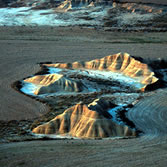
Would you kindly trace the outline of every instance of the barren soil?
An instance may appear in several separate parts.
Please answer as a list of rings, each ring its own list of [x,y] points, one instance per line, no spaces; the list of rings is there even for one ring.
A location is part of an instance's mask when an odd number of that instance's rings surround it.
[[[15,143],[4,144],[0,146],[0,153],[1,161],[0,159],[1,166],[8,167],[23,167],[21,166],[27,167],[31,166],[32,167],[70,167],[74,166],[79,167],[85,167],[89,166],[96,167],[106,167],[110,166],[115,167],[138,167],[136,166],[145,167],[151,166],[156,167],[165,167],[167,162],[167,143],[166,139],[161,137],[150,140],[143,138],[134,139],[114,140],[66,140],[44,141],[38,141]]]
[[[166,0],[114,0],[117,2],[126,2],[139,3],[147,3],[160,4],[167,5],[167,4]]]
[[[12,83],[23,78],[33,74],[39,71],[39,62],[70,62],[82,60],[85,61],[102,57],[119,52],[128,52],[133,56],[154,59],[162,58],[163,59],[167,59],[167,33],[130,33],[110,32],[100,31],[92,29],[72,28],[61,28],[43,27],[39,28],[35,27],[0,27],[0,35],[0,91],[1,95],[0,104],[0,120],[8,121],[11,120],[24,120],[33,119],[48,111],[48,107],[46,105],[36,101],[24,95],[23,95],[11,88]],[[51,167],[58,166],[128,166],[151,166],[164,167],[167,162],[167,141],[163,132],[163,136],[154,137],[150,135],[145,136],[134,139],[106,140],[65,140],[43,141],[38,141],[11,143],[1,143],[0,148],[0,166],[5,167],[9,166],[42,167],[47,166]],[[167,94],[164,94],[164,98],[166,98]],[[167,105],[164,101],[164,106]],[[7,136],[8,131],[6,131]]]

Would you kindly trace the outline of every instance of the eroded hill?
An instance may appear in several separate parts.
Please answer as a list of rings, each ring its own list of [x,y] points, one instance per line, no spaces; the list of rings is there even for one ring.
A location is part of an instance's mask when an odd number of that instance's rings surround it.
[[[84,62],[62,63],[51,64],[41,63],[41,71],[33,76],[30,76],[21,81],[20,81],[15,84],[18,90],[25,94],[48,104],[52,109],[53,115],[48,117],[45,121],[39,120],[38,123],[32,125],[32,131],[34,134],[53,135],[60,135],[65,137],[92,138],[117,137],[134,136],[138,135],[138,129],[136,129],[134,124],[127,118],[126,113],[139,99],[143,97],[143,93],[147,87],[150,87],[160,83],[159,77],[155,74],[150,65],[143,62],[132,57],[127,53],[117,53],[119,54],[110,55],[103,58],[93,60]],[[63,106],[60,110],[59,106]]]

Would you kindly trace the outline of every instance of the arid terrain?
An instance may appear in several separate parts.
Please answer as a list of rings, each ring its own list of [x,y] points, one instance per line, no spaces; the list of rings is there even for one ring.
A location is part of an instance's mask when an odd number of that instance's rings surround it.
[[[166,6],[167,2],[164,0],[116,0],[114,1],[121,2],[126,2],[139,3],[148,3],[161,4],[165,4]]]
[[[136,57],[140,57],[153,60],[167,59],[167,32],[161,32],[151,33],[145,32],[110,32],[91,28],[73,27],[60,28],[48,27],[0,27],[0,73],[1,77],[0,82],[0,91],[1,95],[0,106],[0,118],[1,122],[0,127],[1,140],[0,149],[0,166],[4,167],[23,166],[42,167],[47,166],[51,167],[58,166],[138,166],[151,166],[164,167],[167,162],[167,150],[166,125],[164,121],[166,117],[167,96],[166,89],[164,89],[153,92],[153,96],[144,99],[133,108],[129,114],[129,118],[135,121],[136,126],[146,133],[136,138],[120,139],[82,140],[66,139],[52,140],[42,140],[28,141],[33,139],[26,134],[26,130],[30,128],[35,119],[40,120],[42,115],[47,116],[49,109],[47,105],[22,94],[11,87],[14,82],[36,73],[40,70],[39,62],[63,62],[86,61],[102,57],[120,52],[127,52]],[[162,129],[157,120],[164,122]],[[141,114],[133,114],[137,111],[142,110]],[[150,118],[147,123],[146,115]],[[151,108],[152,101],[155,107]],[[148,116],[153,113],[152,117]],[[161,134],[156,132],[162,131]],[[145,114],[144,118],[141,117]]]

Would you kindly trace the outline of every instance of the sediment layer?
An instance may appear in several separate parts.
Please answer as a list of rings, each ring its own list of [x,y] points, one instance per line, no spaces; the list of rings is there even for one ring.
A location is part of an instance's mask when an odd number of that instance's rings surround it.
[[[59,74],[49,74],[47,75],[38,75],[24,80],[24,82],[32,83],[37,85],[40,87],[33,93],[36,95],[48,93],[61,92],[80,92],[82,89],[82,83],[65,78],[63,75]]]
[[[99,110],[102,106],[104,102],[106,105],[106,102],[101,100],[99,104],[98,102],[94,104],[94,109],[91,110],[87,105],[83,104],[78,104],[66,110],[65,110],[63,114],[57,116],[49,122],[39,126],[37,128],[33,129],[33,133],[42,134],[50,134],[65,135],[69,135],[74,137],[85,138],[102,138],[106,137],[125,136],[134,136],[136,135],[135,130],[130,129],[128,126],[124,125],[120,125],[113,122],[111,118],[107,118],[102,114],[106,112],[108,107],[108,110],[110,106],[105,105],[106,109],[103,109],[103,113],[100,113]]]
[[[118,54],[106,56],[106,57],[85,62],[64,63],[50,64],[45,64],[45,66],[50,67],[62,68],[73,69],[84,69],[105,71],[109,71],[121,73],[129,77],[133,78],[137,80],[142,84],[144,85],[143,88],[150,84],[154,83],[159,79],[154,76],[154,72],[152,72],[148,65],[140,62],[141,61],[136,60],[133,58],[127,53],[118,53]]]

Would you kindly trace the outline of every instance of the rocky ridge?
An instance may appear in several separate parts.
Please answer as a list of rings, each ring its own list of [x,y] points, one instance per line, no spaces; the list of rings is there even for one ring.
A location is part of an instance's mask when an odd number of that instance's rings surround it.
[[[47,123],[44,124],[39,126],[31,131],[34,133],[41,134],[45,134],[66,135],[64,136],[69,135],[74,137],[85,138],[98,138],[113,137],[117,136],[121,137],[130,136],[134,136],[136,135],[135,130],[130,129],[128,126],[124,125],[120,125],[113,122],[111,118],[112,118],[107,111],[112,106],[109,102],[100,100],[96,100],[96,101],[88,105],[88,106],[84,104],[77,104],[74,106],[64,111],[64,113],[55,117],[55,118]],[[105,108],[101,108],[104,107],[105,105]]]
[[[106,56],[106,57],[99,59],[92,60],[87,62],[82,62],[66,63],[48,64],[44,64],[44,66],[49,67],[61,68],[74,69],[84,69],[102,71],[108,71],[122,73],[122,74],[131,78],[133,78],[142,84],[143,84],[143,89],[148,85],[149,85],[157,81],[158,79],[154,76],[154,72],[151,71],[147,64],[141,63],[140,61],[136,60],[133,58],[127,53],[118,53],[118,54]]]

